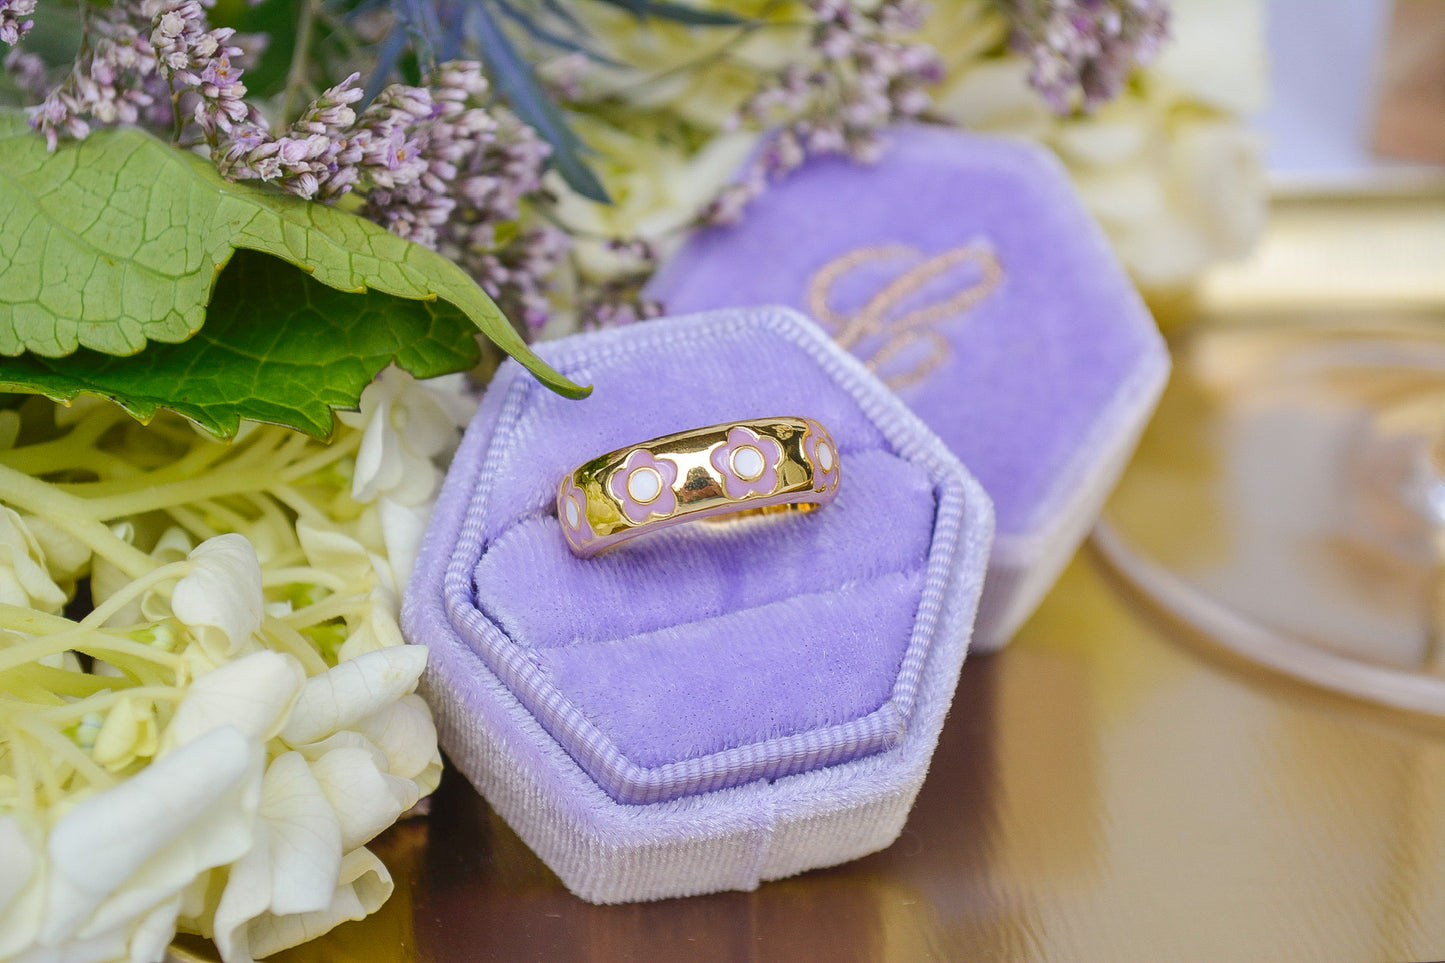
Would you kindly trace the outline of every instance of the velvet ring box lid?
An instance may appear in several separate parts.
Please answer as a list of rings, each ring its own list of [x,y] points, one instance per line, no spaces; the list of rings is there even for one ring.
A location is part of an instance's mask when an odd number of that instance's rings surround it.
[[[1001,646],[1035,607],[1088,531],[1138,439],[1168,376],[1169,360],[1162,338],[1146,308],[1052,154],[1036,145],[919,126],[892,130],[887,151],[876,165],[859,165],[838,157],[814,160],[767,189],[736,225],[697,233],[661,269],[647,291],[675,313],[756,304],[785,304],[811,316],[864,361],[948,444],[991,495],[997,515],[997,536],[975,633],[976,649]]]
[[[575,893],[608,903],[738,888],[881,849],[897,835],[922,780],[957,678],[983,579],[993,521],[988,497],[945,446],[878,381],[809,321],[784,308],[759,308],[661,320],[541,345],[540,353],[563,374],[596,388],[583,402],[557,397],[511,361],[495,377],[455,458],[427,532],[402,615],[408,638],[431,649],[425,688],[449,757]],[[775,415],[803,415],[827,425],[839,450],[841,478],[835,502],[813,512],[684,525],[641,536],[591,559],[576,559],[566,547],[554,506],[558,482],[572,468],[604,452],[704,425]]]

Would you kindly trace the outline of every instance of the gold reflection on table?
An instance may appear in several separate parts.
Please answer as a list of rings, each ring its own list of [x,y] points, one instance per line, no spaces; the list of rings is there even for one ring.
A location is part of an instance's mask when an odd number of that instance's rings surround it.
[[[1245,662],[1160,614],[1086,547],[1008,649],[968,660],[930,772],[901,839],[888,850],[846,865],[764,885],[759,890],[637,905],[594,907],[572,896],[457,774],[449,770],[427,816],[394,827],[375,844],[396,877],[397,893],[380,913],[273,958],[287,963],[506,960],[816,960],[1305,961],[1424,960],[1445,958],[1445,723],[1336,697]],[[1109,510],[1149,529],[1172,562],[1206,561],[1224,550],[1223,536],[1177,506],[1207,495],[1214,467],[1187,438],[1159,426],[1187,422],[1211,402],[1207,390],[1172,388],[1144,450]],[[1307,205],[1282,212],[1259,260],[1204,288],[1192,320],[1244,324],[1261,312],[1296,310],[1314,295],[1302,284],[1286,297],[1270,294],[1268,272],[1319,261],[1318,225],[1340,217]],[[1432,305],[1445,273],[1400,274],[1384,288],[1362,267],[1361,303],[1384,296],[1394,309]],[[1377,215],[1427,231],[1416,202]],[[1309,250],[1292,261],[1287,242],[1292,231]]]

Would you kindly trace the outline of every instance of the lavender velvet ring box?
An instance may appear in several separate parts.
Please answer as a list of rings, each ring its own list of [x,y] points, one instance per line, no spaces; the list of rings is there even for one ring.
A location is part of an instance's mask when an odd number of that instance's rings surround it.
[[[647,292],[675,313],[776,302],[811,315],[880,375],[953,450],[993,497],[998,528],[974,637],[974,649],[994,649],[1008,640],[1036,606],[1087,533],[1132,451],[1167,379],[1169,359],[1157,327],[1052,153],[1032,145],[923,126],[894,130],[882,161],[869,167],[834,158],[812,161],[763,193],[734,226],[698,233],[663,267]]]
[[[735,889],[865,855],[895,840],[924,776],[957,681],[986,568],[993,521],[989,498],[942,442],[879,381],[813,324],[785,307],[763,307],[662,320],[553,342],[538,349],[551,365],[596,391],[583,402],[558,398],[509,361],[490,386],[447,475],[403,607],[408,639],[431,649],[424,685],[446,752],[500,814],[578,896],[597,902],[633,901]],[[811,417],[829,428],[839,453],[841,479],[835,502],[816,511],[683,525],[638,537],[591,559],[577,559],[565,543],[554,505],[559,477],[601,452],[699,426],[781,414]]]

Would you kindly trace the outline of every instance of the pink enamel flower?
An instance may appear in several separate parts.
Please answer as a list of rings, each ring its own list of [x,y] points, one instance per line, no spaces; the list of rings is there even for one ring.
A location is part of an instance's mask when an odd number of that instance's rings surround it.
[[[658,458],[644,448],[632,450],[622,466],[613,472],[608,481],[609,491],[620,503],[627,518],[635,524],[640,524],[653,515],[667,516],[677,509],[676,495],[672,487],[677,480],[678,465],[666,457]]]
[[[557,505],[558,517],[567,538],[573,545],[581,547],[594,538],[594,534],[587,517],[587,496],[580,487],[564,481],[558,496]]]
[[[839,457],[836,445],[828,431],[818,422],[807,418],[808,431],[804,439],[804,452],[814,468],[813,485],[815,491],[821,492],[837,487],[839,480]]]
[[[727,496],[732,499],[739,499],[752,495],[771,495],[778,485],[778,468],[783,456],[783,446],[774,438],[762,436],[743,426],[735,426],[729,431],[726,442],[713,450],[710,457],[711,464],[723,479]]]

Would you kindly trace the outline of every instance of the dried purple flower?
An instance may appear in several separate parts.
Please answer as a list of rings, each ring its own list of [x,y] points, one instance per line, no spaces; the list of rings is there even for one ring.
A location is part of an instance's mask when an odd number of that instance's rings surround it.
[[[52,150],[60,136],[85,137],[93,124],[140,123],[160,127],[173,122],[172,99],[182,100],[210,141],[216,131],[252,117],[243,99],[245,91],[236,62],[244,56],[241,48],[228,43],[233,33],[230,29],[209,30],[203,5],[195,0],[118,0],[88,21],[89,46],[77,59],[68,77],[31,111],[31,124],[45,133]]]
[[[1030,82],[1058,114],[1068,114],[1078,110],[1089,112],[1118,94],[1133,68],[1151,62],[1168,33],[1169,9],[1165,0],[1011,0],[1008,6],[1013,23],[1012,45],[1031,59]]]
[[[363,92],[355,86],[360,74],[354,73],[313,101],[280,137],[274,137],[260,125],[249,121],[233,125],[218,136],[216,162],[223,175],[237,180],[260,179],[306,199],[332,199],[353,189],[360,176],[361,165],[365,162],[371,129],[355,130],[356,115],[350,105],[359,100]]]
[[[812,155],[843,153],[865,162],[876,159],[882,148],[881,132],[892,123],[919,117],[932,106],[926,87],[942,78],[942,68],[930,46],[901,39],[923,22],[924,7],[916,0],[884,0],[874,5],[851,0],[806,0],[815,20],[810,37],[810,59],[785,66],[742,107],[739,120],[777,128],[767,150],[761,153],[743,180],[726,188],[700,216],[704,224],[735,222],[748,203],[765,189],[767,181],[787,173]]]
[[[37,103],[44,99],[50,88],[48,73],[43,61],[38,55],[17,50],[12,50],[4,57],[3,66],[18,88],[25,93],[30,101]]]
[[[33,21],[27,19],[36,9],[36,0],[0,0],[0,41],[13,46],[33,27]]]

